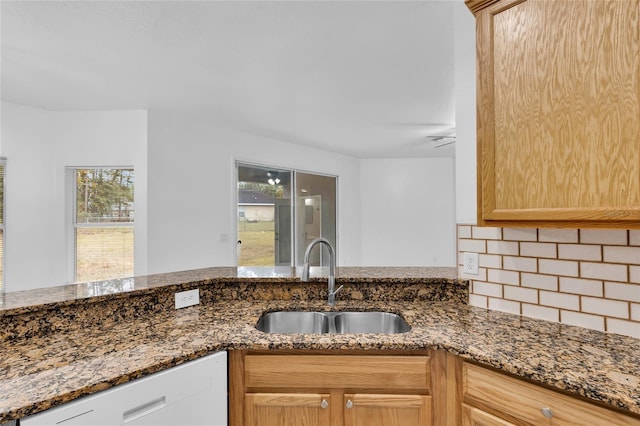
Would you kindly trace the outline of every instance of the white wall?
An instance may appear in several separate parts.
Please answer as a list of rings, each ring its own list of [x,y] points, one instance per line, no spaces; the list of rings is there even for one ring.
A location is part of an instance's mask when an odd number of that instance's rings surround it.
[[[339,176],[338,183],[338,249],[339,263],[343,265],[356,265],[360,263],[360,194],[359,160],[349,157],[287,143],[243,132],[218,127],[205,120],[175,112],[154,110],[149,112],[148,145],[149,179],[149,214],[148,219],[149,273],[156,273],[213,266],[235,265],[236,236],[232,234],[235,226],[235,160],[244,162],[277,166]]]
[[[456,183],[455,189],[456,197],[456,217],[457,223],[466,224],[475,224],[477,220],[476,195],[476,95],[475,19],[463,2],[459,0],[456,4],[454,19],[455,29],[455,90],[456,112],[456,132],[457,136],[455,157]]]
[[[55,112],[5,103],[2,110],[2,155],[7,157],[6,263],[5,280],[7,292],[62,284],[69,281],[67,252],[65,178],[65,166],[134,166],[136,171],[136,275],[234,264],[235,244],[235,161],[270,165],[338,176],[338,249],[340,265],[454,265],[454,244],[453,159],[362,160],[214,126],[205,120],[165,111],[135,111]],[[413,222],[404,220],[411,202],[417,219]],[[391,224],[389,217],[399,218]],[[386,197],[380,197],[382,187]]]
[[[70,282],[67,240],[66,215],[69,214],[65,189],[65,166],[134,166],[136,175],[135,192],[136,223],[135,228],[135,274],[146,274],[146,250],[147,134],[146,111],[80,111],[58,112],[5,103],[2,106],[2,155],[7,157],[6,180],[6,204],[5,289],[9,291],[46,287]]]
[[[369,266],[455,266],[454,158],[423,158],[421,159],[379,159],[363,160],[361,165],[362,235],[362,265]]]

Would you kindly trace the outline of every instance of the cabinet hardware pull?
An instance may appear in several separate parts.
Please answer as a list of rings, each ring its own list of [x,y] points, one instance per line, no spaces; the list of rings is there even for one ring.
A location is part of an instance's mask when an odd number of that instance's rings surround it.
[[[322,409],[327,408],[329,404],[328,403],[325,399],[323,399],[320,405]]]
[[[346,405],[347,408],[350,409],[353,407],[353,402],[351,400],[347,400]]]
[[[552,418],[553,417],[553,413],[551,409],[547,407],[545,407],[541,409],[541,411],[544,417],[548,418]]]

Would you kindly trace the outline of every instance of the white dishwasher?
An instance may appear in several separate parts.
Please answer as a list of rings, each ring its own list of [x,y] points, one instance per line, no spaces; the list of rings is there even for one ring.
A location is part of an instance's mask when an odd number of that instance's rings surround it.
[[[227,426],[227,352],[218,352],[186,363],[68,403],[55,408],[21,419],[19,425],[24,426],[82,425],[87,426],[99,425],[174,426],[192,426],[200,425]]]

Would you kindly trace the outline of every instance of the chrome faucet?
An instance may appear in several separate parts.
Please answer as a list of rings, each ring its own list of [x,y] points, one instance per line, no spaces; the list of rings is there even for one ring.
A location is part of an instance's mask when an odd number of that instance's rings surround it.
[[[330,259],[328,283],[328,295],[327,304],[332,307],[335,303],[335,296],[342,287],[342,284],[339,288],[335,289],[335,251],[330,242],[324,238],[316,238],[307,247],[304,257],[304,263],[302,271],[301,280],[305,282],[309,281],[310,269],[309,259],[311,251],[315,245],[320,243],[326,245],[329,253]]]

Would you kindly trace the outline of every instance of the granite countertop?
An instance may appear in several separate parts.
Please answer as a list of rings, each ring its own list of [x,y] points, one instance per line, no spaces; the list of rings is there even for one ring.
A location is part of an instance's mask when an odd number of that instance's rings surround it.
[[[458,355],[622,410],[640,416],[640,339],[605,333],[467,306],[467,282],[456,279],[456,269],[370,269],[346,268],[339,280],[346,286],[339,294],[335,310],[385,310],[401,314],[413,328],[407,333],[391,335],[343,335],[267,334],[254,329],[255,323],[264,311],[305,309],[326,310],[326,282],[318,282],[301,285],[292,272],[274,277],[240,277],[217,268],[166,275],[163,286],[161,276],[145,278],[149,286],[96,297],[79,297],[75,305],[69,300],[46,301],[39,310],[16,305],[0,313],[0,320],[15,331],[0,336],[0,422],[22,417],[219,350],[249,349],[408,350],[442,349]],[[171,309],[175,290],[200,287],[201,305],[177,310]],[[137,295],[122,304],[122,297]]]

